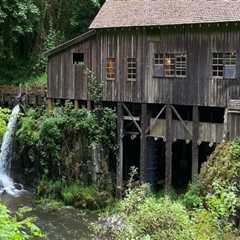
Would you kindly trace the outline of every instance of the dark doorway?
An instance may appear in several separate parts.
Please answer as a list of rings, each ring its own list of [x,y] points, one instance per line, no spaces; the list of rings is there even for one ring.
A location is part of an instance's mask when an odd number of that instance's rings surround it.
[[[147,182],[150,183],[155,190],[159,190],[163,188],[164,184],[165,174],[165,144],[163,140],[161,139],[150,137],[148,140],[147,144],[148,148],[148,152],[147,173]]]
[[[138,169],[138,175],[135,180],[139,180],[140,159],[140,139],[139,135],[136,136],[132,135],[128,134],[130,135],[126,135],[123,139],[124,149],[123,153],[124,155],[123,178],[126,183],[128,181],[131,167],[134,167]]]
[[[185,189],[190,181],[191,181],[191,176],[192,156],[192,144],[187,144],[186,141],[181,140],[177,140],[177,141],[173,143],[173,150],[172,169],[172,173],[173,187],[178,190]]]

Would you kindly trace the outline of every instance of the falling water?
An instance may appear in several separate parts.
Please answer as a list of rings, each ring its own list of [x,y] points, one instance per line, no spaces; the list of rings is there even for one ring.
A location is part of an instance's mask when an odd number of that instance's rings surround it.
[[[12,157],[12,151],[13,137],[16,129],[17,123],[18,114],[20,113],[20,106],[16,105],[13,110],[8,123],[6,133],[4,134],[0,155],[0,194],[4,192],[8,193],[9,195],[16,196],[21,192],[22,188],[20,185],[20,187],[15,184],[10,176],[11,165]]]

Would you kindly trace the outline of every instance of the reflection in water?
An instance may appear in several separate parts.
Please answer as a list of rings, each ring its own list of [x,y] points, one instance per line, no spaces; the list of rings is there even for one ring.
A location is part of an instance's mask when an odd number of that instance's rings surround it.
[[[19,207],[23,207],[25,206],[34,208],[33,209],[31,216],[37,217],[37,223],[40,228],[47,234],[47,240],[88,240],[92,239],[90,232],[88,228],[90,223],[96,221],[97,217],[96,214],[83,212],[72,208],[64,208],[60,210],[54,211],[49,211],[39,208],[34,205],[34,197],[31,193],[27,193],[15,198],[7,195],[0,196],[0,200],[1,200],[8,206],[11,211],[16,211]]]

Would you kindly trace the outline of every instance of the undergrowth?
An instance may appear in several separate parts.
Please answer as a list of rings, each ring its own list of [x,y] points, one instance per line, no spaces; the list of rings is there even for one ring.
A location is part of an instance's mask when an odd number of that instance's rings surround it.
[[[30,217],[25,217],[26,213],[27,213],[31,210],[30,209],[24,208],[20,209],[15,215],[10,215],[10,213],[6,207],[1,202],[0,205],[0,239],[3,240],[20,240],[39,239],[44,237],[44,236],[43,232],[35,225],[35,219]]]
[[[81,184],[76,182],[72,183],[68,183],[60,181],[53,181],[43,180],[38,184],[37,191],[37,197],[38,195],[40,205],[50,208],[60,208],[65,205],[75,207],[80,209],[93,210],[98,210],[106,207],[112,203],[113,199],[111,193],[107,192],[108,191],[101,190],[94,186],[84,186]]]

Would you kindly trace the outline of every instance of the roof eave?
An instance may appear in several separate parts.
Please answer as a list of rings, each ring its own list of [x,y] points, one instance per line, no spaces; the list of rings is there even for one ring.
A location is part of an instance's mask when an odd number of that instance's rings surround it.
[[[93,36],[96,34],[96,30],[94,29],[90,29],[89,31],[68,41],[63,43],[52,49],[44,53],[46,57],[50,58],[49,57],[65,50],[72,46],[73,46],[83,41],[84,41]]]

